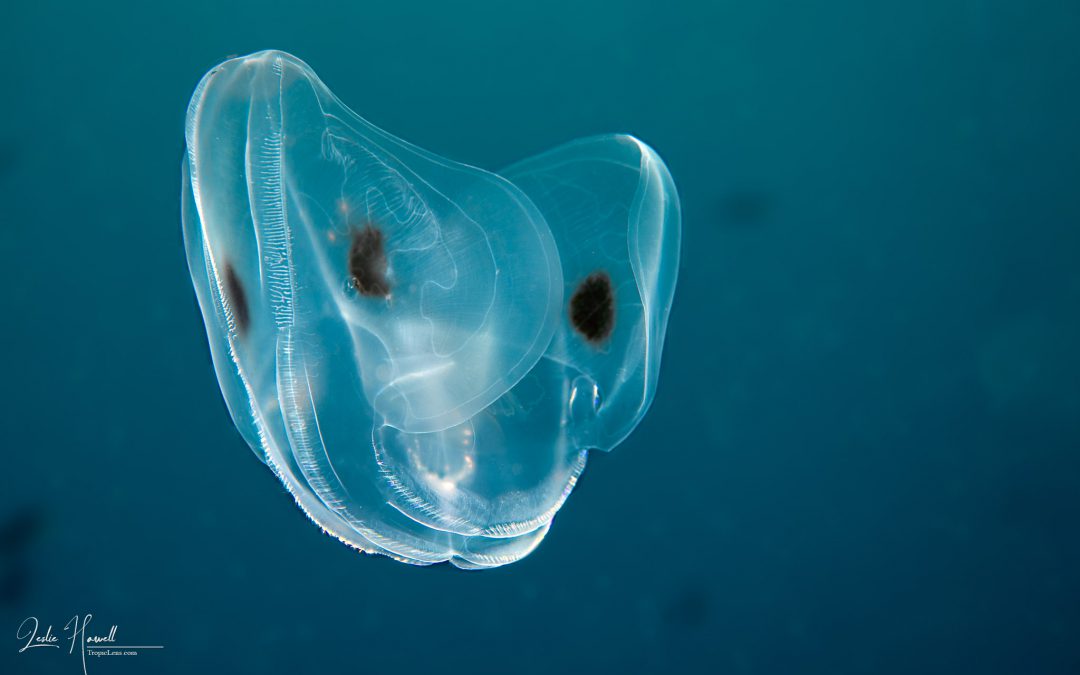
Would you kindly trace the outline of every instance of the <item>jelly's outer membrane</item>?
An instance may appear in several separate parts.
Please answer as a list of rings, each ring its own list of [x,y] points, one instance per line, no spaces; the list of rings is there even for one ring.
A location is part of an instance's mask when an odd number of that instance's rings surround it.
[[[319,526],[351,546],[419,565],[444,561],[473,570],[518,561],[537,547],[585,466],[588,449],[611,450],[640,422],[655,392],[662,346],[678,265],[680,226],[677,194],[665,165],[648,146],[629,136],[604,136],[573,142],[514,165],[497,175],[437,157],[375,128],[345,107],[303,62],[282,52],[267,51],[225,62],[203,77],[188,108],[182,215],[188,260],[222,392],[237,428]],[[614,291],[614,327],[601,343],[588,342],[572,324],[565,305],[582,279],[601,270]],[[380,281],[372,291],[357,281],[350,253],[377,239]]]

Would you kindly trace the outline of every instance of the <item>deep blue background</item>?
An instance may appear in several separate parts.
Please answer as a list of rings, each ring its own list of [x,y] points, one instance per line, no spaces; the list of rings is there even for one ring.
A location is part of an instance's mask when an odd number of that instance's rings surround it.
[[[46,649],[17,655],[16,628],[28,614],[61,627],[75,612],[90,612],[130,643],[166,645],[163,652],[89,663],[91,673],[561,673],[565,672],[866,673],[1063,673],[1080,671],[1080,51],[1080,5],[1074,1],[778,2],[427,2],[12,3],[0,12],[0,251],[3,437],[0,476],[0,673],[77,673],[77,657]],[[684,254],[659,391],[650,416],[616,453],[595,458],[539,551],[519,564],[486,573],[414,568],[357,554],[318,533],[234,431],[220,397],[184,259],[178,221],[184,106],[201,75],[225,56],[281,48],[304,58],[342,99],[378,126],[453,159],[494,168],[574,137],[611,130],[636,133],[660,151],[675,177],[684,206]]]

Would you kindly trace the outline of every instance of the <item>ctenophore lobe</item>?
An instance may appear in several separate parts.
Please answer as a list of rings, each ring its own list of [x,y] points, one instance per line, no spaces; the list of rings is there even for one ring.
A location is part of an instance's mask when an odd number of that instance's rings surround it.
[[[649,147],[629,136],[601,136],[567,144],[494,174],[435,156],[370,125],[339,102],[306,64],[283,52],[267,51],[223,62],[203,77],[188,108],[183,176],[183,224],[188,260],[221,389],[235,425],[317,524],[351,546],[413,563],[451,562],[462,568],[494,567],[521,559],[541,541],[584,467],[589,449],[610,450],[631,433],[652,400],[678,264],[680,226],[677,194],[665,165]]]

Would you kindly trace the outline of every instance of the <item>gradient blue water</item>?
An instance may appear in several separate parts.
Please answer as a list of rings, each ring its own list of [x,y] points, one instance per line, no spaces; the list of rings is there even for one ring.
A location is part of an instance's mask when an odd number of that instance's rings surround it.
[[[0,51],[5,70],[0,121],[0,183],[4,367],[0,571],[0,673],[77,673],[75,660],[59,654],[15,654],[17,623],[32,613],[60,624],[82,610],[166,651],[89,665],[98,672],[414,673],[689,672],[774,673],[1065,673],[1080,670],[1080,547],[1076,535],[1080,482],[1080,97],[1080,8],[1071,2],[914,2],[888,8],[847,1],[812,8],[785,3],[598,3],[554,1],[527,7],[500,3],[365,3],[23,4],[3,10]],[[179,175],[184,107],[199,76],[223,56],[272,46],[306,59],[341,97],[373,122],[453,159],[494,168],[571,138],[604,131],[633,131],[662,152],[680,188],[684,209],[684,263],[656,403],[641,427],[615,454],[595,458],[542,548],[521,564],[483,574],[414,569],[353,553],[313,529],[233,430],[218,394],[179,239]]]

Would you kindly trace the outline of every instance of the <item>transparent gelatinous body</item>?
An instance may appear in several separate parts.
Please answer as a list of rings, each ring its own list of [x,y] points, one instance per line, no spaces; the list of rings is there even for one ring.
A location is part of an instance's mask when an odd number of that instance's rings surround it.
[[[183,214],[186,250],[220,385],[234,422],[250,446],[269,464],[313,521],[349,545],[417,564],[451,561],[461,568],[491,567],[519,560],[538,544],[583,469],[590,449],[611,450],[642,418],[653,396],[678,263],[680,228],[677,194],[666,168],[654,151],[630,136],[581,139],[492,174],[435,156],[375,128],[345,107],[302,61],[272,50],[226,61],[205,76],[193,95],[187,116]]]

